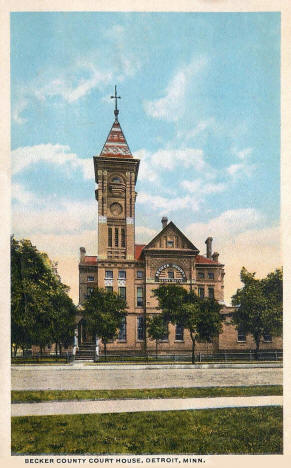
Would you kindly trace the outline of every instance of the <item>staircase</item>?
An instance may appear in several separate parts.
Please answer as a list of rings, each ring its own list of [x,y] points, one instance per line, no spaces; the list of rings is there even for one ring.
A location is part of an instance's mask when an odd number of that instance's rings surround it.
[[[75,360],[92,360],[90,361],[94,360],[95,354],[95,346],[96,346],[94,342],[88,342],[80,345],[79,344],[79,348],[77,351],[75,356]]]

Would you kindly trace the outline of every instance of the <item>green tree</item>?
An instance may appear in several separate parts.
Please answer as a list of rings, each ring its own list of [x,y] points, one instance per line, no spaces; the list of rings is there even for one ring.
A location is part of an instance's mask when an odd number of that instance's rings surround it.
[[[52,297],[53,313],[53,319],[51,322],[51,335],[54,342],[56,346],[56,353],[62,354],[62,345],[67,346],[72,344],[74,335],[75,325],[75,319],[77,310],[71,298],[67,295],[66,291],[66,287],[59,287],[58,292]]]
[[[250,273],[243,266],[240,276],[243,287],[237,290],[236,294],[232,298],[232,303],[237,309],[233,316],[233,323],[239,328],[243,329],[246,334],[252,334],[256,347],[256,357],[258,360],[258,355],[261,341],[264,335],[269,334],[273,336],[278,336],[282,334],[283,314],[283,286],[282,269],[278,269],[271,273],[261,280],[255,278],[255,273]]]
[[[86,321],[89,330],[93,336],[97,336],[101,339],[104,346],[104,353],[106,358],[108,340],[109,341],[115,339],[122,324],[127,314],[126,310],[127,306],[126,301],[116,293],[96,288],[85,302],[84,305],[83,316]]]
[[[162,317],[174,324],[179,324],[189,331],[192,342],[192,363],[195,363],[195,348],[196,342],[210,342],[221,333],[223,317],[220,313],[221,306],[215,299],[201,298],[197,297],[193,291],[188,292],[182,287],[178,285],[163,285],[153,292],[158,299],[159,307],[162,311]]]
[[[71,300],[67,295],[68,287],[62,284],[58,276],[54,273],[52,263],[46,254],[38,251],[36,247],[32,245],[30,241],[24,239],[19,241],[12,237],[11,240],[11,339],[15,355],[19,346],[23,349],[35,345],[39,345],[41,352],[45,346],[52,343],[55,339],[53,331],[60,327],[61,321],[63,325],[63,340],[64,338],[66,325],[70,330],[74,308]],[[66,321],[66,314],[70,314],[70,319]],[[60,301],[62,297],[62,307],[59,309]]]
[[[12,237],[11,242],[11,337],[15,354],[19,346],[23,348],[29,347],[33,344],[42,344],[48,341],[49,315],[51,311],[47,293],[47,283],[49,279],[49,270],[45,264],[42,256],[29,240],[24,240],[18,241]]]
[[[164,318],[161,314],[156,314],[151,317],[148,317],[147,322],[147,332],[150,338],[156,341],[156,357],[157,359],[158,351],[158,342],[168,335],[168,332],[167,323]]]

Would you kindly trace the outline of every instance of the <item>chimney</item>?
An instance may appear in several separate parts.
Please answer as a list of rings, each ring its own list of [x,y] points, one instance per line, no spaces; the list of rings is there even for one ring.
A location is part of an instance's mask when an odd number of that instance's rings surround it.
[[[163,216],[161,220],[163,230],[167,225],[168,223],[168,218],[164,216]]]
[[[205,242],[206,244],[206,252],[207,252],[206,254],[207,258],[211,259],[212,253],[212,243],[213,239],[212,237],[208,237]]]
[[[86,249],[84,247],[80,247],[80,263],[83,263],[85,259]]]
[[[212,258],[214,262],[218,262],[219,253],[218,252],[214,252],[212,256]]]

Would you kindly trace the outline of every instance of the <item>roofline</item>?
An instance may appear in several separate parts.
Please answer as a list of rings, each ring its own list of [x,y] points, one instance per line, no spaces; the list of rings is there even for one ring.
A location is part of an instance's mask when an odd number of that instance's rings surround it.
[[[174,223],[173,221],[170,221],[162,230],[158,232],[156,236],[144,247],[144,249],[148,249],[150,246],[150,244],[154,242],[171,224],[178,232],[193,248],[193,250],[197,252],[197,255],[200,251],[194,245],[185,235]],[[183,250],[182,248],[181,250]]]
[[[128,144],[125,136],[120,123],[118,119],[115,118],[115,119],[106,138],[105,142],[100,153],[100,157],[101,155],[103,150],[106,144],[113,127],[116,122],[119,124],[121,130],[124,137],[126,143],[130,152],[131,157],[132,155],[132,153]]]

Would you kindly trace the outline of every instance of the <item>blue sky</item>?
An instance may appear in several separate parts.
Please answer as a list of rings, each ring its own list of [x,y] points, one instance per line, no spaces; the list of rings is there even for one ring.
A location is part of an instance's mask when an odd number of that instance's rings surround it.
[[[78,276],[69,260],[74,257],[77,263],[78,248],[83,242],[89,253],[96,254],[96,227],[97,207],[94,197],[95,184],[92,157],[100,152],[113,121],[113,103],[110,99],[116,83],[120,96],[120,122],[132,153],[142,160],[137,187],[136,232],[137,242],[149,241],[160,228],[161,215],[166,215],[176,223],[204,253],[204,240],[210,234],[229,269],[227,288],[229,296],[234,293],[238,274],[243,261],[248,262],[245,266],[264,274],[280,264],[279,254],[280,114],[280,13],[49,13],[11,13],[11,96],[12,112],[11,135],[12,157],[13,230],[18,237],[28,237],[59,262],[61,273],[75,292]]]

